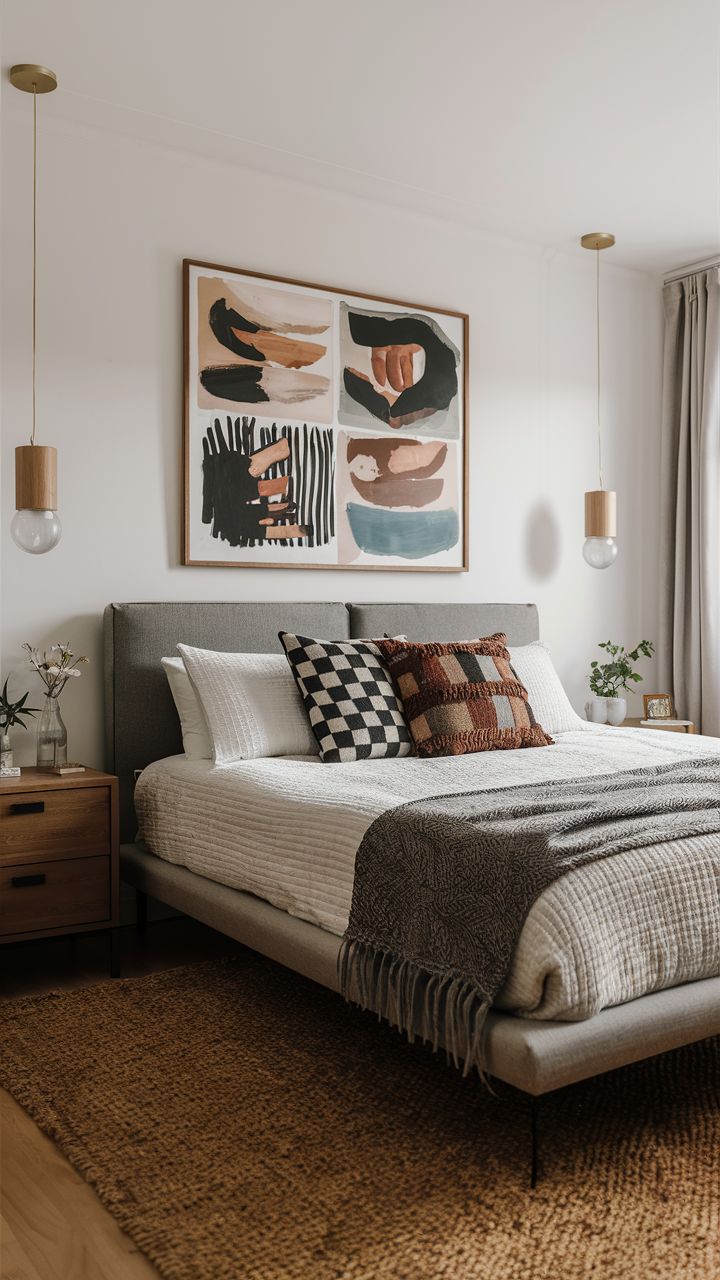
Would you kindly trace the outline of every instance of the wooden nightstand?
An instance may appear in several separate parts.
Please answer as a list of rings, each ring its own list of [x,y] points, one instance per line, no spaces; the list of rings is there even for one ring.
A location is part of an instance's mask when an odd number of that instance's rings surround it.
[[[111,976],[119,977],[119,851],[118,778],[88,768],[83,773],[60,776],[33,768],[23,768],[20,778],[0,778],[0,944],[107,929],[111,937]]]
[[[696,733],[695,725],[690,722],[686,724],[668,723],[657,721],[651,724],[643,722],[641,718],[630,717],[625,719],[620,727],[625,728],[639,728],[692,734]]]

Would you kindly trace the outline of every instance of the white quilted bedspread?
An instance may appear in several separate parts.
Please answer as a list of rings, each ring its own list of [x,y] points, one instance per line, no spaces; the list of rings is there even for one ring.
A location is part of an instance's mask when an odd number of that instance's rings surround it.
[[[179,756],[153,763],[139,777],[135,797],[141,836],[155,854],[216,881],[254,893],[286,911],[340,935],[346,927],[351,900],[355,854],[366,828],[384,810],[414,799],[477,788],[499,787],[603,773],[669,762],[685,753],[720,754],[720,740],[649,731],[590,727],[558,736],[553,747],[424,760],[404,759],[327,765],[311,757],[261,759],[218,768]],[[570,872],[543,893],[528,915],[499,1004],[527,1016],[545,1019],[581,1019],[654,990],[720,974],[720,836],[705,836],[633,850]]]

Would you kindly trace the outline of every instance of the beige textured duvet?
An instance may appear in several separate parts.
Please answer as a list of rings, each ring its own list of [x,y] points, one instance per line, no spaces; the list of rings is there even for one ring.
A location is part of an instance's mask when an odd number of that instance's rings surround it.
[[[664,733],[590,727],[558,736],[553,747],[430,760],[406,759],[327,765],[312,757],[262,759],[220,768],[179,756],[152,764],[140,777],[135,794],[141,837],[155,854],[223,884],[251,892],[287,911],[341,936],[349,915],[355,854],[366,828],[383,810],[424,796],[598,774],[668,762],[686,753],[720,754],[720,740]],[[625,853],[571,872],[551,886],[533,905],[521,935],[510,974],[498,1004],[535,1018],[580,1019],[658,989],[720,974],[720,836],[671,842]]]

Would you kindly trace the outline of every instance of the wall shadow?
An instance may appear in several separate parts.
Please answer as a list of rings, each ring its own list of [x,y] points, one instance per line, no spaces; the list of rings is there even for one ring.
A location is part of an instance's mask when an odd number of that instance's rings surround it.
[[[541,502],[534,505],[527,518],[524,535],[525,561],[532,575],[536,580],[544,580],[552,577],[559,565],[561,548],[561,537],[559,524],[554,512],[548,503]]]

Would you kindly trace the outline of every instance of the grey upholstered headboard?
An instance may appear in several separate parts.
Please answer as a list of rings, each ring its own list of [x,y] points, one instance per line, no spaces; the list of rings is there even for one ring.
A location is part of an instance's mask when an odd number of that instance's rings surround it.
[[[122,839],[133,839],[136,831],[133,798],[134,771],[156,760],[182,751],[180,727],[160,659],[175,654],[178,642],[220,651],[279,652],[278,631],[285,630],[332,639],[385,634],[406,634],[410,640],[461,640],[505,630],[511,644],[527,643],[539,637],[536,606],[520,604],[387,604],[212,602],[162,602],[154,603],[111,603],[104,613],[104,647],[106,767],[120,777],[120,819]]]
[[[535,604],[437,603],[349,604],[351,637],[393,635],[402,634],[412,641],[428,641],[447,642],[469,640],[499,632],[506,632],[509,643],[515,645],[528,643],[539,638],[538,612]]]

